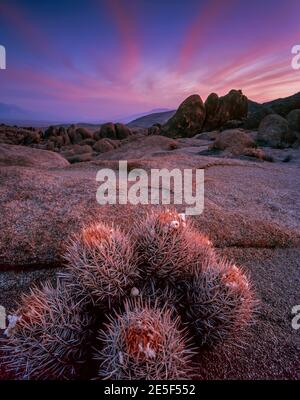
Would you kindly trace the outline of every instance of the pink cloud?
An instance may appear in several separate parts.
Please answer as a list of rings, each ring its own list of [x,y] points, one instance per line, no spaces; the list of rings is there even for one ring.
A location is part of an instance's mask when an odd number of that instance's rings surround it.
[[[118,62],[118,76],[126,80],[131,80],[137,72],[140,65],[140,52],[137,38],[138,36],[134,17],[130,13],[128,10],[128,4],[126,4],[121,0],[107,0],[106,3],[108,11],[112,18],[112,22],[115,26],[118,33],[118,36],[120,48],[120,57],[114,57],[114,62]]]
[[[204,10],[201,10],[196,18],[189,28],[185,36],[184,43],[180,51],[177,69],[177,73],[181,74],[185,73],[187,69],[191,64],[195,55],[199,54],[200,50],[200,45],[206,44],[205,42],[207,38],[207,33],[210,27],[215,25],[225,10],[232,6],[235,0],[229,0],[225,1],[221,0],[211,0],[206,3]]]

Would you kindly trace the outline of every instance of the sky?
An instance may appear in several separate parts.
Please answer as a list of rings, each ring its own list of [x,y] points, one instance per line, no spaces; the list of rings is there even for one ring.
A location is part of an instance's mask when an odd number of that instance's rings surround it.
[[[240,89],[251,99],[260,102],[290,95],[299,91],[300,70],[296,71],[291,68],[293,46],[300,43],[300,0],[115,0],[0,0],[0,44],[6,48],[6,70],[0,70],[0,103],[12,104],[35,113],[40,120],[47,119],[82,121],[115,120],[124,116],[147,112],[159,108],[174,109],[189,95],[198,93],[204,101],[210,92],[214,92],[224,96],[231,88]]]

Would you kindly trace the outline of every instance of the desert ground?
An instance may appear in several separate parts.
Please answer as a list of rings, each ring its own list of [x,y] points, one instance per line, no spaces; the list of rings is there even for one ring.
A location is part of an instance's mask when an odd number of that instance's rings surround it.
[[[253,145],[259,134],[258,127],[247,129],[240,126],[224,130],[216,129],[187,135],[150,134],[145,127],[131,128],[131,134],[124,133],[112,139],[88,136],[84,131],[80,143],[70,143],[57,150],[54,145],[62,139],[45,140],[37,145],[34,138],[37,132],[26,130],[29,144],[13,142],[16,132],[24,137],[24,130],[5,126],[0,127],[3,133],[0,148],[0,304],[6,307],[9,312],[13,312],[21,294],[28,291],[31,285],[54,277],[57,272],[64,269],[63,255],[66,241],[70,235],[91,222],[97,221],[113,223],[128,231],[137,217],[145,212],[146,206],[99,205],[96,200],[96,173],[101,168],[111,168],[118,172],[118,160],[128,160],[129,169],[142,168],[149,171],[153,168],[205,169],[205,200],[204,211],[200,216],[190,216],[197,230],[207,235],[217,249],[218,254],[232,261],[246,271],[252,281],[258,302],[253,322],[246,333],[243,344],[226,351],[205,349],[195,361],[195,379],[300,379],[300,331],[292,328],[292,307],[300,303],[300,202],[299,198],[300,178],[300,151],[298,146],[276,146],[266,142],[263,146]],[[0,370],[0,377],[10,377]],[[183,213],[185,204],[177,208]]]

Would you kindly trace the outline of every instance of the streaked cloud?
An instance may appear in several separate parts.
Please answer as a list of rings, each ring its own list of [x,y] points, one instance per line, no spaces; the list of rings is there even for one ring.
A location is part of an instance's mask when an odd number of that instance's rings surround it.
[[[195,15],[188,14],[187,2],[178,2],[173,15],[172,3],[154,4],[149,21],[155,21],[155,13],[160,12],[167,17],[159,19],[160,31],[168,33],[168,23],[173,23],[173,32],[177,32],[163,48],[157,39],[152,41],[147,34],[149,27],[140,23],[140,15],[145,20],[149,11],[142,1],[127,2],[123,0],[95,0],[89,10],[78,2],[75,10],[63,9],[70,0],[62,0],[60,12],[64,12],[67,17],[63,25],[58,25],[53,33],[53,23],[50,27],[42,16],[37,20],[39,13],[45,13],[45,2],[38,7],[29,2],[16,0],[12,2],[3,0],[0,5],[0,21],[7,30],[7,51],[14,49],[14,59],[10,60],[8,69],[0,73],[1,101],[37,108],[42,115],[51,108],[51,112],[75,118],[109,119],[116,115],[146,111],[158,107],[173,108],[191,93],[199,93],[204,100],[210,92],[215,91],[221,95],[233,88],[241,88],[248,97],[256,101],[264,101],[280,96],[290,95],[298,90],[299,73],[291,68],[291,49],[298,39],[296,22],[292,23],[277,37],[277,23],[283,15],[300,11],[300,4],[292,0],[293,8],[287,10],[281,2],[276,1],[278,10],[273,10],[266,24],[266,33],[257,40],[253,40],[253,32],[246,30],[243,37],[226,36],[230,25],[239,24],[248,17],[240,0],[223,1],[217,0],[196,2],[189,0],[198,11]],[[58,11],[49,2],[49,11],[54,19]],[[67,39],[72,43],[63,51],[62,41]],[[157,53],[169,55],[163,60],[157,59]],[[253,6],[259,7],[259,0],[252,0]],[[22,50],[22,56],[18,56],[18,47]],[[22,58],[28,48],[26,59]],[[228,45],[228,50],[224,49],[224,43]],[[223,32],[225,36],[218,38]]]

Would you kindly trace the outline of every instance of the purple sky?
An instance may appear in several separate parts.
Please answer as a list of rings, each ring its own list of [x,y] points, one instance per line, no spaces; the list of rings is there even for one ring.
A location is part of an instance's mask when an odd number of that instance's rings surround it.
[[[197,0],[62,0],[58,1],[0,0],[0,44],[7,48],[7,70],[0,70],[0,102],[16,105],[35,112],[41,119],[88,121],[116,119],[121,116],[145,112],[155,108],[176,108],[183,99],[192,93],[199,93],[204,101],[212,90],[222,96],[232,88],[240,89],[253,100],[263,101],[292,94],[299,91],[300,72],[291,68],[291,48],[296,44],[300,44],[300,0]]]

